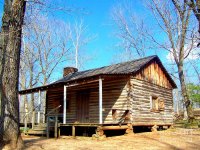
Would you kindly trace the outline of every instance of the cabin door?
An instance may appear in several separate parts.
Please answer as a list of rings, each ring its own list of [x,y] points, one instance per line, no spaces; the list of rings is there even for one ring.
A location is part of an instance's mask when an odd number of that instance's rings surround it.
[[[77,95],[77,121],[81,123],[88,123],[89,121],[89,92],[87,91],[80,91],[82,92],[78,92]]]

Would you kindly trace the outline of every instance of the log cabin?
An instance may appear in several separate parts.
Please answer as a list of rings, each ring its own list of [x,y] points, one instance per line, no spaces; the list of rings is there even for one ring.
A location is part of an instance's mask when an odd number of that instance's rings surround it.
[[[75,128],[80,126],[83,127],[97,127],[96,135],[100,136],[104,135],[104,130],[116,130],[125,129],[126,133],[133,132],[135,126],[143,126],[154,127],[171,126],[173,123],[173,95],[172,93],[173,89],[177,87],[158,57],[159,56],[150,56],[144,58],[103,67],[84,71],[79,71],[75,68],[69,67],[64,68],[63,74],[63,78],[48,85],[25,90],[19,92],[21,95],[36,92],[46,91],[46,116],[57,116],[56,121],[58,124],[54,126],[56,137],[59,133],[58,130],[62,127],[70,127],[73,136],[75,136]],[[49,132],[50,127],[47,127],[47,131]]]

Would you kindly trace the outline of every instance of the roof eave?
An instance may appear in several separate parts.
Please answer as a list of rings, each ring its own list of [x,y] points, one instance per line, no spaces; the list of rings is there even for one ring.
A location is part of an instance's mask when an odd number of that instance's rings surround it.
[[[54,84],[50,84],[45,86],[42,86],[30,89],[23,90],[19,91],[19,95],[20,93],[21,95],[34,93],[41,91],[44,91],[53,87],[59,86],[61,85],[65,86],[63,85],[69,85],[80,82],[84,82],[90,80],[95,80],[99,78],[100,77],[105,78],[103,77],[110,76],[124,76],[131,75],[131,73],[128,74],[124,73],[120,73],[118,74],[99,74],[97,75],[84,78],[81,78],[73,80],[63,82],[59,82]]]

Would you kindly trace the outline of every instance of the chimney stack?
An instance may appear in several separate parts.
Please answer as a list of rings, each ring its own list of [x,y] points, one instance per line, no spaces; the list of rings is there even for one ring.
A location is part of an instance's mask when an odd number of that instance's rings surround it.
[[[78,69],[73,67],[65,67],[63,71],[63,77],[67,76],[68,74],[78,72]]]

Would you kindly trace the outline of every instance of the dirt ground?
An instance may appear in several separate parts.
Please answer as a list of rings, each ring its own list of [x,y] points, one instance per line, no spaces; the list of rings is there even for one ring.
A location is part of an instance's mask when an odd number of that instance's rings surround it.
[[[101,140],[93,139],[90,137],[78,137],[74,138],[69,136],[65,136],[58,139],[46,139],[45,137],[29,136],[23,136],[24,141],[26,150],[44,150],[42,149],[49,150],[112,150],[134,150],[132,149],[151,150],[163,149],[166,150],[173,149],[177,150],[184,149],[190,150],[189,149],[195,150],[196,149],[200,149],[200,129],[170,129],[168,130],[155,132],[148,132],[138,133],[130,135],[126,135],[110,137]]]

